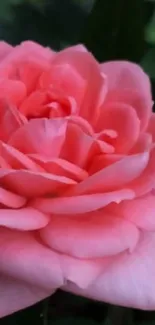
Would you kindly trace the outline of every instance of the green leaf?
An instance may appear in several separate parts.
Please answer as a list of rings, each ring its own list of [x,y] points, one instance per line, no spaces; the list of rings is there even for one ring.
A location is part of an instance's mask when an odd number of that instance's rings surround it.
[[[145,71],[150,77],[150,78],[155,79],[155,48],[151,48],[146,54],[143,58],[141,62],[141,65]]]
[[[87,46],[100,61],[104,61],[114,59],[127,59],[133,61],[139,62],[142,56],[143,56],[145,43],[144,40],[144,29],[145,21],[144,17],[145,11],[145,5],[144,0],[101,0],[96,0],[94,6],[86,24],[85,28],[81,37],[81,41]]]

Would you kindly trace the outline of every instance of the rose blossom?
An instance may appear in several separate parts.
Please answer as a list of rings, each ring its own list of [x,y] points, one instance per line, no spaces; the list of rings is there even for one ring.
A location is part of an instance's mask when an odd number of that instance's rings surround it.
[[[4,42],[0,43],[0,174],[1,181],[0,201],[0,317],[29,306],[50,295],[58,288],[73,292],[94,299],[120,305],[146,309],[155,309],[155,137],[155,116],[152,110],[152,99],[149,79],[139,66],[130,62],[118,61],[99,64],[91,54],[81,45],[75,46],[56,53],[35,43],[27,41],[14,48]]]

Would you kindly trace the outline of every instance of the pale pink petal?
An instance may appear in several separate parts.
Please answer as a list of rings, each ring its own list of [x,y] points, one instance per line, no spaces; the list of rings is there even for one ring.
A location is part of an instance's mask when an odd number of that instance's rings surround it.
[[[137,227],[150,231],[155,231],[155,196],[152,192],[142,197],[134,199],[130,201],[124,201],[117,205],[116,204],[112,204],[111,209],[111,211],[121,217],[122,217],[136,225]]]
[[[74,195],[88,193],[92,193],[110,190],[114,190],[119,188],[130,182],[142,174],[143,171],[146,167],[148,163],[149,159],[149,153],[147,152],[143,152],[145,153],[140,153],[135,155],[127,156],[120,160],[100,170],[86,179],[80,183],[76,185],[73,191]],[[104,164],[104,156],[103,158],[103,166]]]
[[[144,129],[147,125],[150,115],[151,115],[152,105],[151,85],[148,77],[141,68],[137,65],[133,63],[125,61],[115,61],[111,62],[107,62],[100,65],[101,71],[106,75],[107,79],[109,95],[109,101],[122,101],[129,104],[134,107],[141,122],[141,128]]]
[[[66,160],[59,158],[47,159],[46,157],[35,154],[31,154],[28,156],[46,171],[46,172],[54,174],[61,176],[64,176],[75,180],[76,181],[80,181],[88,177],[88,173],[83,169],[76,165],[71,163]]]
[[[121,218],[116,217],[112,214],[108,214],[103,210],[97,211],[86,215],[78,216],[72,215],[71,217],[61,216],[52,216],[51,221],[46,227],[40,230],[41,237],[46,244],[53,249],[62,253],[79,258],[95,258],[118,254],[126,249],[133,250],[139,238],[139,233],[136,227],[131,223]]]
[[[18,195],[9,191],[10,190],[3,189],[5,188],[0,187],[0,204],[4,204],[2,205],[6,206],[10,208],[14,208],[17,209],[22,207],[26,203],[26,199],[20,195]],[[0,212],[1,214],[1,209]],[[11,211],[13,210],[8,210]]]
[[[27,207],[26,208],[11,210],[13,209],[0,209],[0,226],[4,226],[5,227],[24,231],[33,230],[39,229],[44,227],[48,224],[49,220],[49,217],[33,208]]]
[[[155,242],[155,236],[154,232],[144,232],[141,236],[141,238],[134,251],[131,254],[127,251],[118,255],[96,261],[96,267],[100,268],[100,275],[93,280],[89,286],[82,288],[76,279],[72,278],[72,281],[67,284],[64,290],[68,290],[74,293],[88,297],[97,300],[106,302],[112,304],[148,310],[155,310],[155,280],[154,282],[155,266],[154,252]],[[87,277],[89,273],[83,275],[83,282],[87,281]],[[80,272],[80,264],[76,271],[76,273]]]
[[[8,276],[0,274],[0,318],[1,318],[8,315],[25,308],[30,306],[44,299],[52,294],[56,290],[45,290],[39,287],[33,285],[29,285],[28,283],[21,281],[18,280]]]
[[[33,286],[38,286],[41,288],[49,290],[58,288],[64,283],[63,275],[59,259],[59,255],[54,252],[45,246],[39,241],[38,242],[34,233],[32,232],[17,231],[1,227],[0,232],[0,273],[17,278],[20,281],[25,281],[29,284]]]
[[[140,122],[134,109],[130,106],[122,103],[116,102],[108,105],[106,105],[101,108],[101,115],[99,116],[99,120],[96,126],[96,131],[101,131],[105,129],[109,129],[113,130],[117,133],[117,137],[113,139],[110,139],[110,143],[115,147],[117,153],[125,153],[129,151],[137,140],[139,135],[140,127]],[[132,128],[132,133],[131,131]]]
[[[38,153],[47,157],[51,158],[59,156],[62,146],[65,140],[66,135],[67,121],[64,119],[59,118],[55,119],[39,118],[41,119],[32,119],[26,124],[15,132],[9,140],[9,144],[13,146],[24,153]]]
[[[102,208],[106,206],[112,202],[116,202],[118,203],[126,199],[131,199],[135,197],[135,195],[133,191],[128,189],[122,189],[124,190],[120,190],[101,194],[93,194],[77,196],[64,197],[42,198],[34,199],[31,204],[38,209],[45,213],[49,214],[60,214],[64,215],[69,214],[81,214],[97,210]]]
[[[22,195],[30,198],[33,197],[45,195],[49,195],[54,196],[66,188],[68,189],[69,186],[72,186],[77,183],[73,180],[69,178],[62,176],[55,175],[41,172],[34,172],[30,170],[9,170],[1,169],[0,171],[1,185],[2,183],[5,187],[9,187],[10,190],[14,191],[20,195]]]

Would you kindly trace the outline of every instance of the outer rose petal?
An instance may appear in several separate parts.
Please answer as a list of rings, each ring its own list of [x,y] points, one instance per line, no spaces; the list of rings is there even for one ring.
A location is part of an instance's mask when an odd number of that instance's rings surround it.
[[[150,118],[147,130],[147,132],[151,134],[152,136],[153,143],[155,143],[155,113],[152,113],[151,117]]]
[[[9,44],[3,41],[0,41],[0,62],[7,57],[8,54],[12,51],[13,47]]]
[[[123,217],[127,220],[128,220],[134,224],[138,227],[149,231],[155,231],[155,195],[152,193],[150,193],[146,195],[136,199],[131,200],[130,202],[128,201],[121,202],[121,203],[117,205],[113,203],[110,209],[112,212],[117,214],[118,216]]]
[[[49,224],[45,228],[40,230],[41,237],[45,243],[58,252],[79,258],[95,258],[118,254],[126,249],[133,250],[139,238],[139,233],[137,228],[131,223],[125,220],[116,217],[112,214],[108,214],[103,210],[98,211],[80,216],[74,215],[70,217],[53,215]]]
[[[124,190],[113,191],[105,193],[94,194],[77,196],[49,198],[42,198],[34,199],[34,201],[30,204],[32,204],[38,209],[44,212],[44,213],[59,214],[66,214],[70,215],[75,214],[81,214],[97,210],[102,208],[106,206],[112,202],[116,202],[118,203],[126,199],[131,199],[135,197],[135,195],[133,191],[128,189],[122,189]]]
[[[30,207],[26,207],[26,208],[11,210],[13,209],[0,209],[0,226],[2,226],[23,231],[41,229],[39,228],[45,227],[48,223],[50,219],[47,215],[44,214],[37,210]]]
[[[0,318],[6,316],[15,312],[21,309],[23,309],[32,305],[52,294],[55,290],[48,291],[38,287],[32,285],[28,285],[28,283],[20,281],[10,277],[1,274],[0,277]]]
[[[141,128],[143,129],[147,126],[148,122],[151,112],[152,106],[151,85],[148,77],[141,68],[137,65],[133,63],[125,61],[113,61],[111,62],[104,63],[100,65],[102,72],[107,76],[108,90],[112,94],[113,91],[119,91],[118,96],[119,97],[115,96],[114,101],[121,96],[123,99],[123,89],[125,92],[124,102],[132,105],[132,101],[135,104],[134,107],[136,110],[138,116],[141,121]],[[133,96],[131,95],[133,91]]]
[[[143,172],[138,178],[134,180],[129,184],[129,188],[132,188],[138,197],[148,193],[153,189],[155,189],[155,147],[153,147],[153,148],[150,152],[150,158],[146,167]]]
[[[155,266],[154,252],[155,242],[155,232],[145,232],[141,234],[141,239],[137,245],[136,249],[131,253],[125,252],[118,255],[106,258],[96,261],[96,263],[100,269],[100,275],[92,282],[93,283],[82,290],[82,285],[80,286],[73,277],[72,282],[68,282],[64,289],[84,296],[109,303],[123,306],[151,310],[155,310],[155,280],[154,282]],[[87,280],[88,272],[87,275],[83,275],[83,282]],[[76,272],[80,272],[80,264],[79,267]]]
[[[59,259],[59,255],[54,252],[43,245],[37,240],[33,232],[27,232],[11,230],[1,227],[0,232],[0,273],[16,278],[20,281],[24,281],[31,285],[39,287],[49,291],[58,288],[64,284],[63,273],[60,263]]]

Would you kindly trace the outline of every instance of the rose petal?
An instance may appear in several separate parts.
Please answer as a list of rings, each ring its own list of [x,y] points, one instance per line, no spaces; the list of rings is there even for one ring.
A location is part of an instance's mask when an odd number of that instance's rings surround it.
[[[99,65],[92,55],[88,52],[84,51],[78,51],[71,47],[59,52],[55,57],[53,61],[53,65],[64,65],[68,64],[73,69],[85,80],[86,85],[85,92],[80,111],[80,115],[93,124],[94,124],[98,116],[99,112],[99,107],[104,100],[107,91],[106,84],[104,76],[100,72]]]
[[[115,61],[111,62],[107,62],[100,65],[101,71],[106,75],[107,79],[109,95],[109,100],[114,101],[118,101],[120,100],[125,102],[123,103],[127,103],[134,107],[141,122],[141,129],[145,129],[148,123],[149,118],[151,114],[152,106],[151,84],[148,77],[141,68],[137,65],[133,63],[125,61]]]
[[[0,62],[4,60],[2,59],[5,59],[10,52],[11,54],[11,52],[13,49],[13,47],[9,44],[4,41],[0,41]]]
[[[63,284],[63,276],[59,260],[59,256],[54,252],[43,245],[37,240],[32,232],[25,232],[13,230],[8,229],[4,227],[0,229],[0,271],[6,275],[11,276],[16,278],[20,281],[26,281],[30,285],[39,287],[45,289],[49,291],[57,288]]]
[[[130,154],[134,154],[147,151],[150,151],[152,143],[152,138],[151,134],[147,133],[141,133],[137,141],[133,147],[130,151]]]
[[[140,228],[149,231],[155,231],[155,196],[152,192],[142,197],[134,199],[134,200],[122,202],[117,205],[112,203],[111,210],[119,216],[122,216],[127,220],[131,222]]]
[[[125,153],[129,151],[137,140],[139,135],[140,127],[140,122],[135,111],[131,106],[117,102],[115,102],[115,103],[104,106],[101,109],[101,115],[99,116],[99,120],[96,126],[97,130],[111,129],[117,132],[117,136],[114,140],[110,139],[110,142],[115,148],[118,153]],[[131,131],[132,128],[132,133]]]
[[[75,180],[76,181],[80,181],[88,177],[88,173],[83,169],[72,163],[60,158],[46,159],[48,158],[39,155],[31,154],[28,156],[33,160],[47,172],[50,173],[55,174],[60,176],[64,176]]]
[[[116,202],[118,203],[125,199],[131,199],[135,197],[134,192],[130,190],[126,189],[122,189],[124,190],[110,192],[101,194],[94,194],[77,196],[69,197],[47,198],[41,198],[35,199],[32,203],[33,206],[42,211],[45,213],[60,214],[81,214],[97,210],[102,208],[112,202]]]
[[[1,124],[0,133],[0,140],[7,142],[12,134],[20,127],[26,122],[25,118],[22,116],[16,108],[17,107],[13,106],[4,99],[1,98],[0,101],[0,126]]]
[[[154,144],[155,142],[155,113],[152,113],[151,117],[150,118],[147,130],[147,132],[151,134],[153,142]]]
[[[14,133],[9,142],[9,144],[13,146],[19,150],[25,153],[38,153],[46,156],[50,158],[59,156],[60,152],[66,136],[67,120],[59,118],[55,119],[39,118],[41,119],[32,119],[26,124]]]
[[[20,281],[16,279],[1,274],[0,277],[0,318],[8,315],[20,310],[21,309],[28,307],[38,302],[43,299],[52,294],[56,290],[51,290],[49,291],[33,285],[28,285],[28,283]]]
[[[155,146],[150,152],[150,157],[147,165],[142,174],[136,179],[132,181],[129,185],[129,187],[133,189],[136,194],[136,196],[141,196],[148,193],[153,189],[155,189]]]
[[[11,105],[19,105],[20,102],[25,98],[26,94],[26,89],[25,85],[20,81],[14,80],[3,79],[0,79],[0,93],[2,98],[4,98],[9,101]]]
[[[147,152],[143,152],[145,153],[140,153],[135,155],[127,156],[124,158],[107,167],[102,169],[89,177],[80,183],[76,185],[74,189],[72,194],[76,195],[80,194],[89,193],[94,193],[103,191],[112,190],[118,189],[139,176],[143,171],[146,167],[149,160],[149,153]],[[103,165],[104,163],[104,156],[103,158]]]
[[[0,209],[0,226],[2,226],[14,229],[27,231],[28,230],[34,230],[39,229],[44,227],[48,224],[49,220],[49,217],[33,208],[26,207],[21,209],[16,210],[6,209]]]
[[[144,232],[135,249],[131,254],[127,252],[114,256],[96,261],[96,268],[100,269],[100,275],[94,279],[93,278],[92,284],[82,289],[82,284],[88,281],[89,272],[86,274],[81,274],[82,279],[81,282],[76,280],[76,277],[72,276],[72,282],[68,282],[64,289],[83,296],[112,304],[148,310],[155,310],[155,284],[154,280],[155,268],[154,252],[155,242],[155,236],[154,232]],[[80,262],[76,270],[77,274],[80,273]]]
[[[43,73],[40,78],[39,82],[41,89],[45,89],[51,86],[51,90],[53,89],[57,89],[65,94],[65,96],[73,97],[76,101],[76,102],[79,108],[83,99],[83,98],[86,85],[86,82],[82,75],[79,74],[70,63],[57,63],[59,64],[54,64],[49,71]],[[57,56],[59,56],[59,54],[58,53],[54,61],[56,60],[57,62]]]
[[[20,195],[22,195],[28,197],[34,197],[38,196],[47,195],[47,194],[53,196],[57,195],[57,192],[60,192],[66,188],[68,188],[68,186],[76,184],[76,182],[66,177],[54,175],[46,173],[35,172],[28,170],[5,170],[1,169],[0,172],[1,184],[2,184],[7,187],[9,187],[10,190],[14,191]]]
[[[46,244],[53,249],[58,251],[64,254],[70,255],[79,258],[95,258],[117,254],[127,249],[133,250],[137,242],[139,237],[139,233],[136,227],[131,223],[123,219],[118,218],[111,214],[107,214],[104,209],[99,211],[85,215],[80,216],[76,216],[72,215],[71,217],[61,216],[52,216],[51,221],[46,228],[40,230],[41,237]]]
[[[36,171],[45,172],[45,170],[38,165],[32,160],[24,154],[19,151],[11,146],[7,144],[1,142],[0,145],[0,151],[2,156],[12,168],[17,169],[25,169],[25,168],[32,171]]]
[[[95,154],[98,154],[102,152],[110,152],[110,153],[114,151],[114,149],[110,144],[109,146],[106,142],[102,141],[101,142],[94,137],[96,136],[91,136],[83,131],[79,125],[70,121],[67,128],[66,137],[64,145],[61,153],[61,157],[66,160],[67,160],[72,163],[77,165],[82,168],[86,168],[89,160],[90,162],[92,158]]]
[[[21,208],[24,204],[25,206],[26,200],[25,198],[21,196],[11,192],[1,187],[0,188],[0,203],[10,208],[14,208],[16,209]],[[1,212],[3,210],[0,210],[0,214]],[[11,211],[10,209],[9,211]]]

